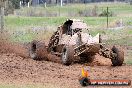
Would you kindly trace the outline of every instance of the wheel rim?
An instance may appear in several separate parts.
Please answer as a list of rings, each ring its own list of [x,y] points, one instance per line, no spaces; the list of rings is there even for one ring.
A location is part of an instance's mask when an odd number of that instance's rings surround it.
[[[30,56],[33,60],[34,59],[38,56],[37,55],[36,53],[32,53],[31,51]]]
[[[63,63],[66,63],[67,59],[67,50],[68,49],[64,48],[62,54],[62,59]]]

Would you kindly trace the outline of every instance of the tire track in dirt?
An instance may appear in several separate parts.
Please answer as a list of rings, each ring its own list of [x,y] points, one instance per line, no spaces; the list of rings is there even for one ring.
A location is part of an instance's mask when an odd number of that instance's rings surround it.
[[[74,64],[69,66],[65,66],[61,64],[55,63],[48,61],[36,61],[29,58],[23,58],[14,54],[0,54],[0,81],[3,82],[15,84],[27,84],[32,83],[30,84],[35,84],[39,83],[43,85],[48,84],[52,84],[55,86],[57,86],[63,88],[63,87],[70,88],[79,88],[81,87],[78,81],[79,78],[81,74],[81,68],[83,67],[90,70],[90,78],[93,79],[132,79],[132,73],[131,75],[132,70],[132,66],[122,66],[118,67],[106,66],[90,66],[78,64]],[[112,88],[114,87],[109,87]],[[103,86],[102,88],[104,88]]]

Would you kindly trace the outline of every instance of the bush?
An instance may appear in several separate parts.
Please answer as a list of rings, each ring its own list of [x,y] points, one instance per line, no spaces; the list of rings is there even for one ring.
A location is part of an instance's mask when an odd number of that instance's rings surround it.
[[[90,11],[91,10],[86,9],[85,10],[81,10],[78,12],[79,16],[86,17],[91,16]]]
[[[111,11],[107,13],[107,10],[103,10],[99,15],[100,16],[104,16],[105,18],[108,14],[108,16],[112,16],[113,15]]]
[[[96,5],[91,9],[87,9],[81,10],[78,12],[79,16],[86,17],[90,16],[95,17],[97,16],[97,12],[98,8]]]
[[[19,9],[20,7],[19,2],[20,4],[20,0],[10,0],[12,4],[15,9]]]
[[[6,1],[5,12],[6,17],[8,14],[13,14],[14,12],[14,8],[11,1],[8,1],[7,3]]]
[[[130,0],[130,5],[132,5],[132,0]]]

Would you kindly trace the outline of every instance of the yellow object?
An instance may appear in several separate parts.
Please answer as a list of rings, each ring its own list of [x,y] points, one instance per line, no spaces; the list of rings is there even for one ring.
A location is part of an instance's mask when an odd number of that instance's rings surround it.
[[[82,77],[88,77],[88,71],[85,71],[83,67],[82,69]]]

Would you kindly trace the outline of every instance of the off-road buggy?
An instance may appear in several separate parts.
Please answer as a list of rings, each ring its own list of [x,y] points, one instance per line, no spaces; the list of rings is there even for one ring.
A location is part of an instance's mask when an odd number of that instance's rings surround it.
[[[88,28],[86,23],[85,23],[81,20],[72,19],[68,19],[63,25],[59,26],[56,32],[51,36],[48,46],[46,50],[50,53],[61,57],[62,63],[65,65],[70,65],[71,63],[76,61],[85,62],[87,61],[90,62],[94,59],[95,54],[99,53],[99,54],[103,56],[111,59],[113,66],[121,66],[123,64],[124,58],[124,52],[113,45],[112,49],[107,49],[101,41],[102,41],[101,37],[99,33],[95,36],[93,37],[89,34],[91,33],[84,33],[81,31],[89,29]],[[41,57],[37,52],[37,45],[36,41],[34,41],[31,43],[30,54],[31,58],[34,59],[39,59],[37,58]]]

